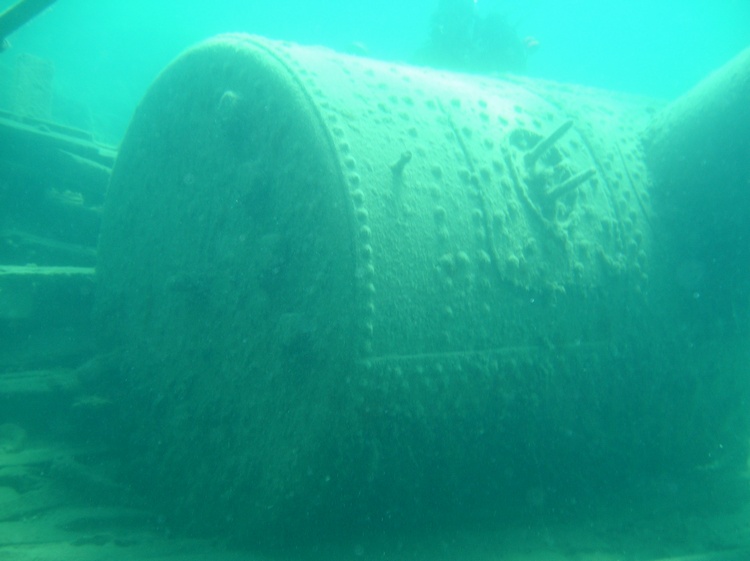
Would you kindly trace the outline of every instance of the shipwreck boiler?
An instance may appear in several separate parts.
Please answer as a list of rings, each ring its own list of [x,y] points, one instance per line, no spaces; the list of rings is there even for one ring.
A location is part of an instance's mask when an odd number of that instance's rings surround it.
[[[99,248],[98,311],[103,348],[112,359],[111,389],[119,399],[131,473],[184,522],[254,532],[308,533],[336,524],[348,527],[501,514],[540,501],[564,501],[585,487],[594,496],[652,474],[685,472],[717,460],[734,467],[746,460],[747,441],[731,437],[747,425],[742,360],[706,335],[724,325],[720,341],[747,339],[747,285],[735,268],[747,251],[744,246],[714,263],[705,255],[717,218],[704,215],[699,238],[678,233],[694,222],[706,192],[697,169],[671,184],[675,164],[689,152],[680,125],[694,118],[654,100],[541,80],[460,75],[378,61],[239,34],[219,36],[188,50],[164,70],[143,99],[126,134],[111,179]],[[721,235],[734,244],[747,230],[748,158],[732,160],[730,197],[711,196],[714,215],[728,204],[745,216],[722,226]],[[731,305],[696,313],[696,292],[703,298],[732,299]],[[738,98],[748,100],[748,54],[739,63]],[[692,285],[690,263],[702,269],[700,286]],[[693,140],[710,144],[710,123]]]

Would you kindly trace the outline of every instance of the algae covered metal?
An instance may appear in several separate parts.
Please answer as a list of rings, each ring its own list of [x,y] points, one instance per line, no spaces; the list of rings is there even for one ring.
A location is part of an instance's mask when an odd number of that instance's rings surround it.
[[[639,139],[661,104],[640,98],[522,78],[495,79],[436,72],[242,35],[224,35],[191,48],[162,72],[137,109],[113,171],[99,248],[99,315],[104,343],[118,364],[115,384],[127,422],[133,473],[191,523],[258,531],[268,527],[290,534],[318,531],[332,521],[344,527],[512,511],[514,505],[564,497],[572,482],[586,481],[591,491],[634,480],[650,465],[676,471],[696,466],[715,443],[701,436],[724,427],[722,416],[690,417],[699,394],[665,410],[665,396],[696,391],[699,358],[681,352],[680,341],[650,299],[655,241],[649,177]]]

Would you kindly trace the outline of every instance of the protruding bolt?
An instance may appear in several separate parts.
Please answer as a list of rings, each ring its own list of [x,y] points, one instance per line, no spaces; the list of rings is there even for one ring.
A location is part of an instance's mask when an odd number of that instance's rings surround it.
[[[393,164],[389,166],[392,172],[394,179],[400,178],[406,165],[411,161],[412,157],[412,151],[404,151],[401,155],[398,161]]]
[[[525,154],[524,159],[527,168],[532,169],[539,157],[550,148],[574,125],[572,120],[566,121],[547,137],[538,142],[530,151]]]
[[[576,189],[580,185],[596,174],[596,172],[592,167],[590,169],[580,172],[572,176],[558,186],[550,189],[545,193],[546,198],[550,201],[556,200]]]

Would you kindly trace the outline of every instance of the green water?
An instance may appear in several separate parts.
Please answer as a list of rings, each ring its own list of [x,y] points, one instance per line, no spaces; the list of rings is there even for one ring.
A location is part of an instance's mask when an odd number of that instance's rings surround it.
[[[428,39],[431,19],[437,0],[367,2],[342,0],[258,2],[220,1],[215,2],[138,0],[116,3],[100,3],[83,0],[58,1],[48,12],[10,38],[15,47],[0,59],[0,64],[7,69],[19,53],[28,52],[53,61],[55,68],[56,96],[55,119],[92,130],[110,143],[119,141],[136,104],[159,71],[187,46],[217,33],[239,31],[344,50],[356,41],[365,45],[372,57],[409,62]],[[671,99],[685,91],[750,43],[750,7],[742,0],[727,0],[715,3],[671,1],[601,2],[594,0],[577,0],[562,3],[551,0],[481,0],[475,4],[479,13],[501,13],[522,38],[533,36],[540,44],[527,65],[528,75]],[[13,3],[2,1],[0,9]]]
[[[373,559],[656,560],[691,555],[706,561],[750,559],[750,340],[748,114],[743,80],[731,79],[684,112],[687,130],[660,144],[658,132],[680,129],[667,107],[750,44],[750,4],[743,2],[444,1],[394,2],[95,2],[60,0],[15,34],[0,58],[0,519],[0,558],[17,559]],[[347,56],[233,37],[167,65],[192,45],[223,32],[244,32],[303,45],[323,45]]]

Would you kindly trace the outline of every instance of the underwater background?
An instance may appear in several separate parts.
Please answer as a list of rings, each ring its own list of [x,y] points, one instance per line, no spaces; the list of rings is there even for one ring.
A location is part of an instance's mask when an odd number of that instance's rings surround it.
[[[712,561],[750,560],[750,248],[750,140],[750,2],[489,0],[204,2],[60,0],[16,32],[0,54],[0,558],[24,559],[139,558],[419,559],[653,561],[701,553]],[[15,2],[0,0],[0,13]]]
[[[410,63],[428,38],[431,17],[437,6],[437,0],[367,2],[363,0],[193,1],[176,0],[113,2],[95,2],[91,0],[62,0],[10,38],[14,48],[0,56],[0,67],[10,67],[17,53],[27,52],[52,61],[55,69],[56,120],[90,130],[109,143],[120,141],[136,103],[161,69],[188,46],[218,33],[239,31],[307,44],[321,44],[345,52],[353,42],[365,45],[370,57]],[[669,99],[677,97],[750,43],[750,3],[743,0],[708,2],[701,0],[604,2],[596,0],[477,0],[478,13],[500,13],[521,37],[534,37],[540,46],[530,58],[526,73],[532,76]],[[13,2],[1,1],[0,9],[8,8]]]

